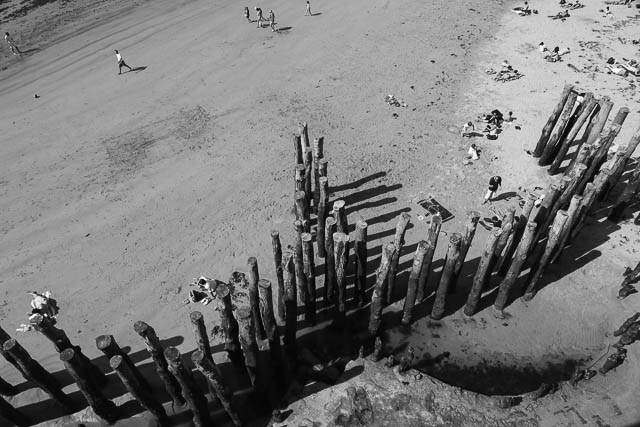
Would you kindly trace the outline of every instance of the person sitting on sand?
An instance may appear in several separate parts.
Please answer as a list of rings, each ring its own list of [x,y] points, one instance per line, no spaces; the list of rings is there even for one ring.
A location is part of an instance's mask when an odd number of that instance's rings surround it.
[[[604,15],[603,16],[611,19],[612,17],[613,19],[613,15],[611,11],[609,6],[608,5],[604,11]]]
[[[477,144],[471,144],[471,145],[468,151],[468,154],[467,158],[469,158],[473,160],[478,160],[479,158],[478,151],[476,145]]]
[[[538,48],[540,52],[544,52],[547,51],[547,47],[545,46],[544,42],[540,42],[539,46],[538,47]]]
[[[469,137],[471,136],[471,132],[469,132],[469,128],[470,129],[473,131],[475,131],[475,127],[473,123],[470,121],[464,124],[463,125],[461,131],[461,136],[464,137]]]
[[[250,13],[249,8],[245,6],[244,11],[244,16],[250,24],[252,22],[250,18]]]
[[[568,10],[562,11],[555,15],[549,15],[549,17],[555,20],[556,19],[564,19],[570,17]]]

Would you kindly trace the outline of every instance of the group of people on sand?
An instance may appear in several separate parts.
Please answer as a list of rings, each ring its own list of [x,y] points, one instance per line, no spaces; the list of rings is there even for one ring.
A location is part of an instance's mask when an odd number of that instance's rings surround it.
[[[262,28],[265,20],[264,18],[262,9],[259,7],[254,7],[257,19],[254,21],[251,19],[249,7],[245,6],[244,11],[244,16],[248,23],[257,22],[257,28]],[[278,30],[275,24],[275,13],[270,9],[268,18],[269,24],[273,32],[277,32]],[[306,5],[305,16],[312,16],[310,6],[309,0],[307,0]]]
[[[545,42],[540,42],[538,49],[543,55],[543,59],[547,60],[549,62],[556,62],[561,60],[561,57],[571,52],[569,47],[561,49],[557,46],[550,52],[544,43]]]

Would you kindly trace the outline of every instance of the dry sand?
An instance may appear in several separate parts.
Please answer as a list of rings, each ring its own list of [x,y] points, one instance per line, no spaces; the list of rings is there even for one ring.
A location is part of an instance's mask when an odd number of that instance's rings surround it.
[[[131,325],[137,320],[146,321],[186,353],[194,347],[187,313],[198,308],[215,324],[215,312],[199,305],[183,305],[191,278],[203,275],[225,280],[233,270],[245,271],[248,256],[257,256],[263,277],[274,278],[269,230],[279,228],[284,244],[291,242],[292,135],[300,121],[308,122],[312,137],[324,136],[333,197],[347,200],[350,223],[362,218],[370,223],[370,265],[377,266],[381,243],[390,240],[398,213],[410,210],[413,218],[401,264],[407,268],[416,243],[423,238],[426,225],[417,218],[424,211],[413,202],[431,193],[456,216],[442,227],[445,234],[459,231],[467,209],[478,209],[488,176],[498,173],[504,177],[503,193],[548,186],[552,180],[524,150],[532,148],[565,83],[612,98],[616,109],[626,105],[632,110],[616,142],[624,145],[639,125],[635,81],[602,72],[608,56],[632,58],[638,47],[617,38],[636,38],[637,10],[613,5],[614,19],[602,18],[600,1],[573,12],[566,22],[546,18],[561,10],[555,1],[533,2],[539,14],[524,18],[510,12],[512,4],[496,0],[482,6],[467,0],[456,2],[325,1],[311,4],[316,16],[304,17],[304,5],[281,1],[255,4],[275,11],[279,27],[291,27],[278,34],[244,22],[240,3],[160,0],[135,1],[52,2],[2,24],[29,53],[19,61],[3,49],[0,78],[2,140],[0,280],[3,286],[0,320],[7,331],[26,321],[27,289],[51,290],[61,305],[59,324],[91,358],[99,356],[93,341],[96,335],[110,333],[135,352],[143,348]],[[488,359],[521,367],[523,360],[542,373],[551,365],[600,357],[616,326],[637,308],[637,295],[620,302],[614,298],[625,266],[636,264],[639,236],[631,223],[615,226],[601,219],[585,230],[580,241],[548,275],[550,283],[528,307],[517,301],[507,309],[514,316],[507,322],[498,322],[485,309],[470,326],[458,313],[445,319],[436,337],[423,317],[408,341],[430,357],[448,351],[455,366],[486,366]],[[592,422],[590,410],[615,426],[640,420],[635,400],[638,351],[631,348],[627,362],[615,372],[592,383],[597,402],[570,402]],[[483,149],[480,161],[466,167],[461,163],[470,142],[447,130],[494,108],[513,112],[517,120],[494,141],[476,139]],[[63,369],[51,345],[36,333],[17,334],[20,342],[50,371]],[[526,75],[515,82],[497,83],[484,71],[506,59]],[[573,50],[559,63],[545,63],[535,47],[541,41]],[[488,232],[480,228],[463,272],[470,276]],[[34,404],[43,395],[30,388],[11,400],[16,407],[43,408]],[[118,76],[113,49],[119,49],[130,66],[147,68]],[[546,413],[539,425],[571,425],[573,415]],[[15,384],[23,382],[13,369],[3,364],[0,376]],[[389,107],[383,100],[389,93],[407,102],[407,108]],[[518,201],[513,197],[494,204],[502,210]],[[569,63],[581,69],[598,66],[600,71],[574,72]],[[440,244],[435,259],[442,259],[446,245]]]

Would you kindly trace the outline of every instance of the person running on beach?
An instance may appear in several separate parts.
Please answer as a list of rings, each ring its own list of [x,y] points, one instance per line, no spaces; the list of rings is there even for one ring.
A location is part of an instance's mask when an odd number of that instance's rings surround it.
[[[258,22],[257,28],[262,28],[263,16],[262,9],[258,7],[256,7],[255,10],[257,14],[257,24]]]
[[[488,202],[490,203],[499,187],[501,186],[502,179],[501,177],[496,175],[490,178],[487,192],[484,198],[483,205],[487,203]]]
[[[312,14],[310,8],[310,4],[309,0],[307,0],[306,3],[306,11],[304,16],[312,16]]]
[[[9,47],[11,51],[14,55],[18,55],[22,54],[22,53],[17,46],[14,39],[10,36],[9,32],[5,32],[5,40],[9,46]]]
[[[269,15],[270,26],[272,30],[272,32],[276,32],[277,30],[275,26],[275,15],[273,11],[274,10],[270,10]]]
[[[244,16],[250,24],[252,22],[250,18],[250,13],[249,8],[245,6],[244,11]]]
[[[126,64],[122,56],[118,51],[119,50],[115,50],[116,57],[118,62],[119,69],[119,73],[117,74],[121,74],[122,72],[122,67],[126,67],[130,70],[128,71],[132,71],[132,68]]]

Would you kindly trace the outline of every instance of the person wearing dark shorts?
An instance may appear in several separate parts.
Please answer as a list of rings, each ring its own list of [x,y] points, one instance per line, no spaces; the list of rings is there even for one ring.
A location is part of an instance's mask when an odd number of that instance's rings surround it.
[[[494,176],[490,178],[487,192],[484,198],[483,204],[486,204],[487,202],[491,202],[491,201],[495,195],[496,192],[501,185],[502,179],[500,176]]]
[[[119,70],[119,74],[123,73],[122,72],[122,68],[125,67],[129,69],[129,71],[132,71],[132,68],[126,64],[122,56],[118,51],[119,50],[115,50],[116,56],[118,62]]]

